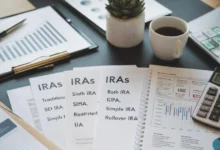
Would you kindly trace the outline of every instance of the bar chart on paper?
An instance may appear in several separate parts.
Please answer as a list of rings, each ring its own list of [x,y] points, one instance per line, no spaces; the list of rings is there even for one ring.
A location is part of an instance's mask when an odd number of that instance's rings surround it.
[[[168,128],[176,130],[182,130],[195,131],[202,132],[200,131],[209,132],[207,131],[211,129],[193,121],[191,116],[195,107],[197,102],[196,101],[192,101],[176,100],[171,99],[157,98],[154,103],[153,117],[152,120],[152,126],[162,128]]]
[[[48,21],[45,21],[42,23],[36,28],[23,37],[12,41],[7,42],[1,45],[0,46],[0,62],[5,62],[10,61],[21,58],[24,56],[39,52],[39,51],[50,50],[50,48],[63,44],[68,40],[57,30],[53,24]]]

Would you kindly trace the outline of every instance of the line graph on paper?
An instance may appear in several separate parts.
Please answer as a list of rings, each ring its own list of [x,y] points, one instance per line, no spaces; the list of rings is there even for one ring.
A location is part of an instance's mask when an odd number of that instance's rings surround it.
[[[194,109],[196,105],[196,101],[192,101],[176,100],[170,99],[158,98],[155,100],[154,107],[152,121],[152,125],[153,127],[166,128],[180,130],[196,131],[201,132],[201,131],[205,132],[209,132],[211,131],[215,132],[215,130],[210,129],[210,128],[198,123],[194,122],[191,117]]]

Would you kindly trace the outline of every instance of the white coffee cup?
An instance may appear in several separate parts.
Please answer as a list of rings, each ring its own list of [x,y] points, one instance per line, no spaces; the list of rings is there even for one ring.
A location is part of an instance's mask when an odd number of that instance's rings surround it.
[[[185,46],[188,39],[189,31],[189,27],[187,23],[183,20],[179,18],[171,16],[164,16],[166,17],[162,17],[155,20],[150,23],[149,32],[149,36],[151,45],[155,55],[159,58],[163,60],[173,60],[181,57]],[[155,31],[160,28],[162,28],[163,27],[173,27],[182,31],[184,33],[183,34],[176,36],[167,36],[159,34],[156,32]]]

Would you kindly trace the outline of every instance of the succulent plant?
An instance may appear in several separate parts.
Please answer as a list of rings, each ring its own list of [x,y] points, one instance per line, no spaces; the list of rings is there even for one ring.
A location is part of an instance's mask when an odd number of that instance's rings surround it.
[[[106,8],[109,13],[114,16],[118,18],[125,19],[127,19],[132,18],[137,16],[143,12],[145,8],[145,1],[143,0],[108,0],[108,4],[106,4]]]

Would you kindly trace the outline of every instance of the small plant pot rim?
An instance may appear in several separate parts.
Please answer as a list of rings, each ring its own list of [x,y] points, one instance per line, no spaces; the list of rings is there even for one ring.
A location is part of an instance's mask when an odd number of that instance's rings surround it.
[[[136,19],[136,18],[141,17],[142,14],[143,16],[144,12],[143,12],[138,15],[134,17],[125,19],[126,18],[119,18],[112,15],[108,12],[107,11],[107,16],[114,18],[116,20],[125,22],[129,22]]]

